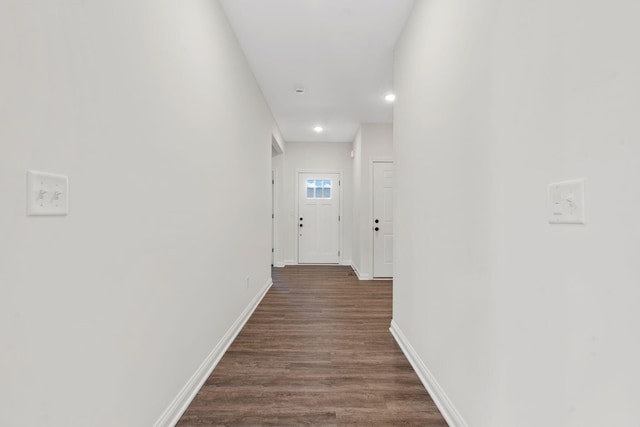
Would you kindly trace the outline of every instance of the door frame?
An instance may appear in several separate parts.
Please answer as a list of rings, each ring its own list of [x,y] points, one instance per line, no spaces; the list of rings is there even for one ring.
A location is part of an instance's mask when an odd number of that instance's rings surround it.
[[[388,280],[388,278],[376,278],[374,275],[374,239],[373,235],[374,207],[374,163],[390,163],[395,166],[394,159],[387,157],[382,157],[380,158],[370,158],[369,163],[369,233],[367,233],[369,245],[370,267],[370,275],[373,280]],[[395,180],[394,182],[394,189],[395,187]],[[395,202],[394,204],[394,210],[395,208]]]
[[[295,180],[296,181],[295,188],[295,209],[296,215],[294,218],[295,239],[295,254],[296,264],[299,264],[299,236],[298,221],[296,218],[300,218],[299,205],[300,207],[300,174],[338,174],[340,182],[339,185],[339,191],[338,208],[340,219],[338,226],[339,227],[338,244],[339,255],[338,258],[338,264],[341,265],[343,258],[343,254],[342,241],[344,216],[343,211],[343,193],[342,188],[343,174],[342,170],[326,169],[296,169]],[[312,264],[304,264],[307,265],[314,265]]]
[[[279,217],[278,212],[278,169],[273,167],[271,171],[272,175],[272,182],[271,186],[272,192],[272,265],[275,267],[281,267],[278,262],[277,256],[278,242],[278,221]]]
[[[271,134],[271,140],[270,175],[272,207],[271,211],[272,217],[272,239],[271,243],[272,247],[272,257],[273,267],[284,267],[284,262],[278,258],[281,238],[279,234],[280,212],[279,206],[280,188],[278,168],[274,166],[274,157],[284,154],[283,146],[275,134]]]

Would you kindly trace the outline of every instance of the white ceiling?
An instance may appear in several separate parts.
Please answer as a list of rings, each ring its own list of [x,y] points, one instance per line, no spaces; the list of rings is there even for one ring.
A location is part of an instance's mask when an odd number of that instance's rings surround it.
[[[379,123],[392,121],[392,106],[382,98],[392,90],[393,49],[413,5],[414,0],[222,0],[223,7],[244,51],[277,122],[285,141],[310,141],[349,142],[353,140],[359,124],[364,122]],[[305,95],[297,95],[294,90],[299,85],[306,89]],[[315,125],[321,125],[325,130],[320,135],[312,130]]]

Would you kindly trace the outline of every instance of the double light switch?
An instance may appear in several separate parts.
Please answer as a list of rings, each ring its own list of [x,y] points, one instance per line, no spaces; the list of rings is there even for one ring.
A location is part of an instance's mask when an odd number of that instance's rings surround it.
[[[28,171],[27,176],[27,215],[32,216],[59,216],[68,214],[68,209],[69,189],[67,176],[35,171]]]

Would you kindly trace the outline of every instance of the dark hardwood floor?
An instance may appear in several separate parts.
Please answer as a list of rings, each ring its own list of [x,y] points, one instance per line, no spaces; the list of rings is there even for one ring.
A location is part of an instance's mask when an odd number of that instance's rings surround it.
[[[177,426],[283,426],[302,425],[335,426],[353,425],[372,426],[398,425],[443,426],[447,425],[389,332],[391,317],[392,286],[390,281],[359,281],[348,266],[290,266],[273,270],[273,286],[180,420]]]

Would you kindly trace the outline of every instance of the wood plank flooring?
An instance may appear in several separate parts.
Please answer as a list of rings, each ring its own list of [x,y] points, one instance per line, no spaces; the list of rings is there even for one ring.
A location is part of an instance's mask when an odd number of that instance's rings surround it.
[[[290,266],[273,270],[274,284],[178,423],[179,427],[202,426],[291,426],[306,425],[329,426],[382,426],[409,425],[434,427],[447,425],[389,332],[391,318],[392,286],[390,281],[359,281],[348,266]]]

